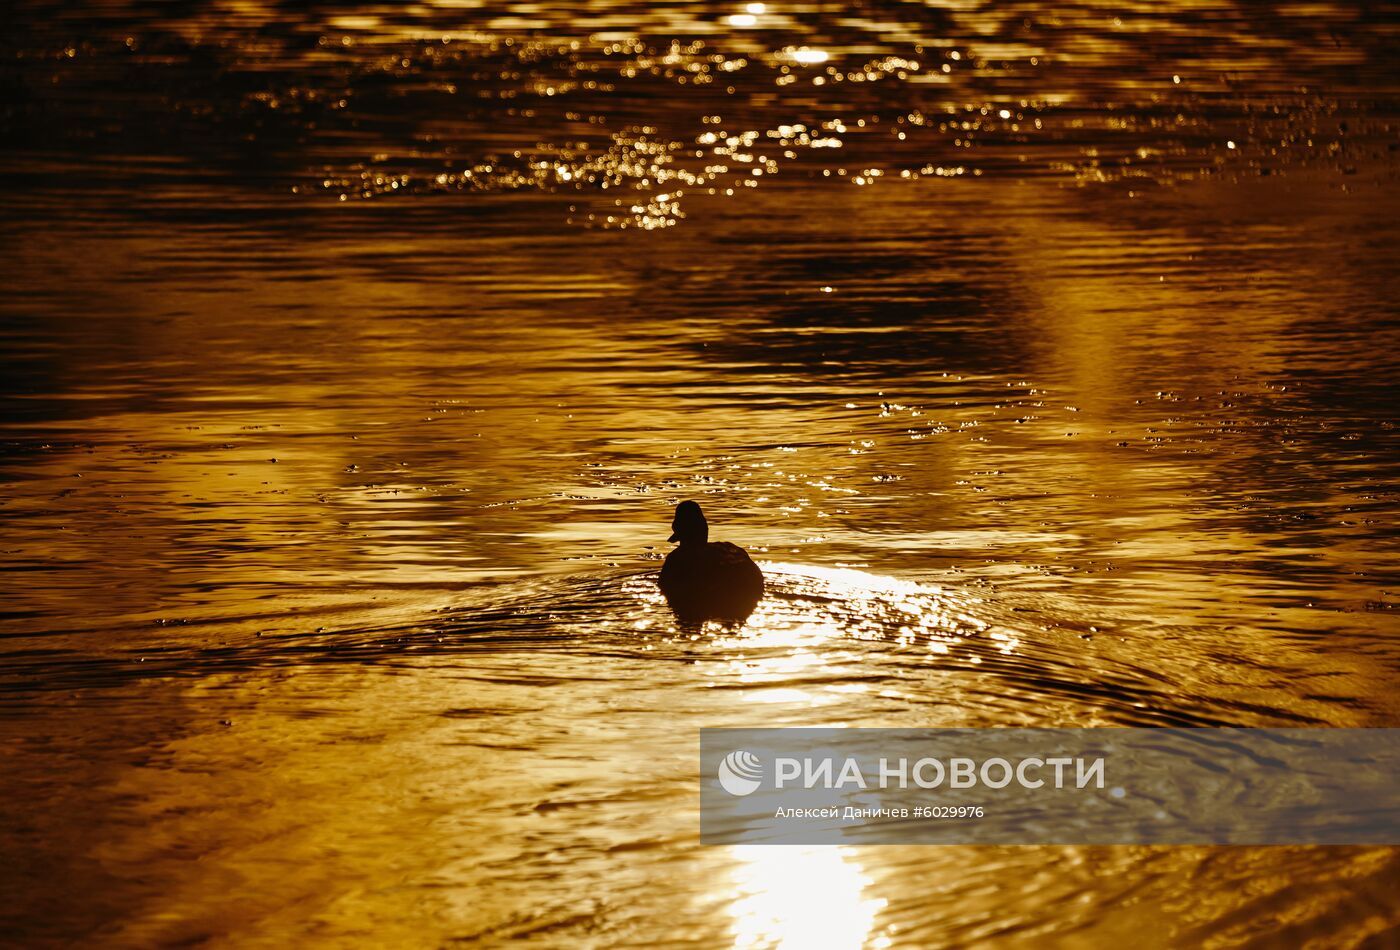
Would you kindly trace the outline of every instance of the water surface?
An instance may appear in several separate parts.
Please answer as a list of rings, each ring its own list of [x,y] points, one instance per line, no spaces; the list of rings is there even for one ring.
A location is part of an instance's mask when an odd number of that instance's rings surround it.
[[[542,945],[1036,946],[1373,944],[1394,938],[1400,865],[1392,849],[977,848],[701,849],[694,768],[700,726],[1395,725],[1399,322],[1394,5],[1042,4],[583,5],[23,4],[3,53],[4,374],[0,427],[3,729],[4,929],[25,942],[438,945],[525,936]],[[745,626],[678,626],[653,586],[672,505],[701,501],[719,537],[748,545],[769,574],[769,596]]]

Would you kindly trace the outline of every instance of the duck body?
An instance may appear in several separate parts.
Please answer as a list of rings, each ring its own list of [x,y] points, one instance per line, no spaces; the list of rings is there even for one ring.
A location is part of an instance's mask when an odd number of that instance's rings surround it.
[[[709,542],[697,544],[683,544],[671,552],[665,559],[660,576],[660,586],[668,602],[678,615],[688,618],[741,619],[749,615],[762,597],[764,585],[762,572],[743,549],[729,542]]]
[[[745,619],[763,597],[764,575],[745,550],[730,542],[708,542],[708,526],[697,503],[688,501],[678,505],[671,540],[681,542],[665,559],[659,578],[660,588],[672,608],[682,619]]]

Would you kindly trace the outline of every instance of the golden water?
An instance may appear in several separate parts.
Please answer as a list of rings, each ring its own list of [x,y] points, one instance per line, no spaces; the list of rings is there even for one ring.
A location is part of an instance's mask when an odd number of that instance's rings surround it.
[[[1386,5],[1132,4],[595,4],[22,5],[2,51],[5,276],[0,437],[1,932],[23,943],[427,946],[525,936],[542,945],[1035,946],[1381,945],[1395,939],[1400,862],[1391,848],[703,848],[698,844],[696,742],[701,726],[1397,725],[1397,545],[1400,199],[1396,189],[1397,19]],[[747,544],[769,573],[769,597],[744,627],[679,628],[654,589],[673,504],[700,499],[719,538]]]

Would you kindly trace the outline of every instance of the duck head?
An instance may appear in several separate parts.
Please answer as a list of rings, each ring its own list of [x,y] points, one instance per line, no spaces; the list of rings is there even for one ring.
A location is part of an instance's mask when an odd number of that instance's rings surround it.
[[[677,506],[672,523],[672,534],[669,540],[683,545],[696,543],[705,544],[708,538],[708,524],[697,502],[691,501],[684,501]]]

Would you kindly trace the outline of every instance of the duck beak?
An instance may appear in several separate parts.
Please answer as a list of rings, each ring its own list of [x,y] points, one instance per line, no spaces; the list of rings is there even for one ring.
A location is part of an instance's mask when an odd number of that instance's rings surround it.
[[[676,534],[674,533],[668,538],[668,542],[674,543],[678,541]]]

